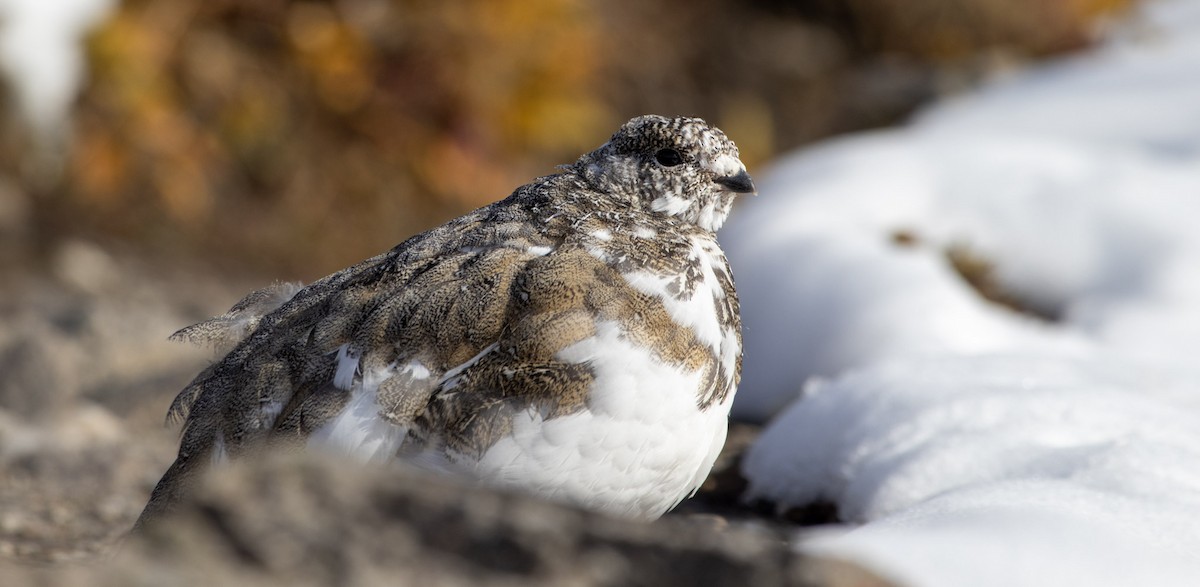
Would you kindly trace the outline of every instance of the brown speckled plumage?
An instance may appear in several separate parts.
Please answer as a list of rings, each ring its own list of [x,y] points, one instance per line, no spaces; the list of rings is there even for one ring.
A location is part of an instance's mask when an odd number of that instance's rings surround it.
[[[139,524],[167,509],[215,453],[232,457],[269,439],[301,441],[338,415],[349,400],[349,392],[333,383],[339,362],[347,352],[357,357],[356,385],[365,374],[408,362],[423,366],[432,376],[398,373],[377,384],[379,416],[407,431],[402,453],[440,447],[455,455],[479,456],[510,431],[512,414],[533,407],[548,419],[576,412],[587,404],[594,375],[588,364],[557,359],[557,351],[595,335],[599,321],[619,321],[627,339],[664,362],[704,374],[694,402],[700,411],[732,394],[740,372],[740,339],[733,366],[690,328],[677,323],[659,297],[630,286],[627,276],[636,271],[669,279],[668,295],[684,300],[699,294],[704,269],[695,247],[700,243],[717,282],[712,311],[736,332],[740,327],[732,276],[713,236],[737,194],[753,188],[743,170],[735,177],[721,174],[727,158],[736,161],[736,148],[721,132],[698,119],[643,117],[628,122],[608,143],[558,172],[521,187],[507,198],[404,241],[394,249],[301,288],[287,283],[251,293],[227,314],[179,331],[176,338],[232,346],[226,355],[196,377],[177,397],[168,415],[184,421],[179,457],[155,490]],[[683,162],[664,166],[662,150],[674,150]]]

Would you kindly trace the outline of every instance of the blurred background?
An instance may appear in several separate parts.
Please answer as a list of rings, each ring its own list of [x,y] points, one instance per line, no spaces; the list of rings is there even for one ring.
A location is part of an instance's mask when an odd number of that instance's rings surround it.
[[[196,263],[221,271],[310,281],[461,213],[506,196],[513,188],[597,146],[625,119],[645,112],[706,117],[735,139],[752,169],[776,154],[829,135],[899,122],[919,104],[1046,56],[1086,47],[1106,18],[1125,8],[1128,0],[618,0],[467,0],[452,2],[393,0],[60,0],[4,0],[0,2],[5,78],[0,166],[0,228],[5,272],[40,267],[66,239],[84,238],[108,250],[173,264]]]

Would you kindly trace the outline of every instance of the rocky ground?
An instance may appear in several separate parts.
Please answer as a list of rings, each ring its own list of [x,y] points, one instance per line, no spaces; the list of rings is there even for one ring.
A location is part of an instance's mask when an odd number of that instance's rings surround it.
[[[158,478],[172,460],[178,433],[163,424],[163,415],[175,392],[210,359],[207,351],[166,341],[168,335],[180,327],[221,312],[258,283],[196,277],[204,272],[148,266],[116,257],[88,242],[71,242],[59,248],[36,270],[8,270],[0,297],[0,584],[69,585],[251,584],[592,585],[887,585],[884,581],[849,564],[799,557],[785,542],[794,524],[830,521],[827,507],[792,513],[791,519],[773,518],[770,506],[744,506],[736,500],[743,483],[736,473],[736,457],[758,433],[752,426],[734,426],[727,450],[702,494],[659,522],[646,524],[616,520],[522,497],[480,490],[408,470],[371,470],[307,455],[276,455],[221,471],[177,517],[136,537],[124,538]]]

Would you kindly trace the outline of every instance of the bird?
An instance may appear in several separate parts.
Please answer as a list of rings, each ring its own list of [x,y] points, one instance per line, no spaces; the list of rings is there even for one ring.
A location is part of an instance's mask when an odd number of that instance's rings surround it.
[[[175,509],[205,470],[264,446],[292,446],[380,464],[401,461],[499,489],[521,492],[624,518],[656,519],[696,492],[709,473],[726,439],[729,412],[741,373],[742,351],[739,304],[730,267],[715,236],[738,196],[756,191],[735,144],[719,129],[699,118],[646,115],[629,120],[598,148],[486,206],[403,241],[392,249],[304,286],[284,282],[252,292],[223,315],[179,330],[172,339],[217,346],[224,352],[177,394],[167,420],[182,423],[178,456],[155,487],[136,527]]]

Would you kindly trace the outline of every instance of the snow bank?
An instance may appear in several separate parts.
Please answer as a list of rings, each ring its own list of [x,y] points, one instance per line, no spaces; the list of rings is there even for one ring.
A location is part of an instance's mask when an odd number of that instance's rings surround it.
[[[742,295],[745,338],[745,375],[734,409],[734,417],[763,421],[793,399],[803,380],[916,352],[1000,352],[1036,346],[1114,345],[1149,358],[1178,357],[1181,346],[1200,343],[1200,232],[1194,226],[1200,216],[1200,53],[1200,40],[1155,37],[1139,50],[1121,44],[1017,78],[928,111],[911,127],[838,140],[780,161],[761,179],[759,196],[738,209],[721,235]],[[959,246],[992,263],[994,279],[1033,308],[1062,316],[1062,322],[1049,329],[982,302],[952,270],[945,251]],[[1170,22],[1177,28],[1189,23],[1200,32],[1200,13],[1177,1],[1183,15]],[[1106,98],[1104,89],[1125,88],[1121,95],[1165,97],[1143,103]],[[912,247],[893,243],[899,233],[916,237]]]
[[[779,161],[760,181],[760,196],[738,209],[722,235],[743,303],[746,372],[734,408],[735,417],[761,421],[778,414],[743,461],[751,498],[766,498],[786,507],[831,500],[850,526],[804,533],[799,547],[860,561],[913,586],[970,585],[1200,585],[1200,229],[1200,33],[1200,2],[1152,2],[1108,44],[1092,52],[1002,80],[981,91],[936,105],[906,128],[839,139]],[[984,301],[956,272],[947,251],[962,251],[991,265],[990,277],[1025,306],[1057,319],[1043,322]]]
[[[1057,479],[1108,491],[1169,502],[1174,496],[1200,507],[1200,372],[1195,370],[1146,368],[1111,357],[1076,359],[1042,355],[1018,354],[977,357],[950,356],[891,362],[852,372],[834,381],[811,384],[805,399],[784,412],[762,436],[758,447],[746,457],[744,469],[753,481],[751,491],[786,503],[803,504],[822,498],[837,501],[842,519],[864,521],[882,517],[950,490],[999,480]],[[1196,546],[1200,546],[1200,525],[1195,525]]]
[[[762,182],[761,195],[736,213],[722,237],[737,278],[745,327],[745,375],[734,410],[737,417],[763,420],[793,398],[801,381],[915,351],[994,352],[1044,345],[1113,344],[1155,355],[1177,348],[1178,339],[1200,341],[1200,243],[1200,157],[1164,157],[1053,138],[988,135],[956,137],[914,129],[856,137],[781,162]],[[984,302],[952,269],[945,251],[959,246],[992,263],[995,280],[1030,306],[1062,317],[1062,324],[1048,327]],[[892,242],[901,233],[917,239],[911,246]],[[1169,340],[1161,337],[1162,324],[1180,332]]]
[[[821,532],[807,538],[803,546],[814,551],[861,560],[910,585],[1193,585],[1200,576],[1200,388],[1200,371],[1137,367],[1114,357],[1067,359],[1036,354],[980,357],[944,357],[886,363],[811,386],[804,401],[794,404],[768,429],[743,464],[754,496],[766,496],[784,503],[802,504],[821,499],[838,503],[840,518],[855,522],[871,522],[851,532]]]

